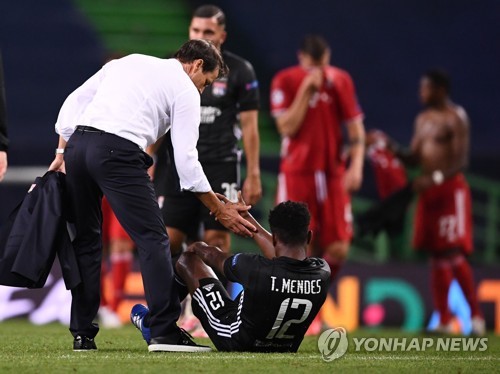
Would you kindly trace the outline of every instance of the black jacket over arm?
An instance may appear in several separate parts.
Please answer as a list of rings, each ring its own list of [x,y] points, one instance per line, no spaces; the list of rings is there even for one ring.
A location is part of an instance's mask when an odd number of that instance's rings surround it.
[[[22,202],[10,215],[7,222],[2,228],[0,235],[0,284],[19,287],[40,288],[45,284],[57,254],[66,286],[69,289],[76,287],[81,281],[75,255],[68,232],[64,206],[65,196],[65,174],[57,172],[47,172],[44,176],[37,178]]]

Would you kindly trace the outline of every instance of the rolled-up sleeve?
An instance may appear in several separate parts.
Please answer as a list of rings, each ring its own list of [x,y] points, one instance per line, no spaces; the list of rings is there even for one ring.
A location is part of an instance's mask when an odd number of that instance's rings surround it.
[[[196,148],[199,136],[200,112],[200,96],[196,89],[190,89],[183,92],[176,97],[171,109],[171,136],[174,154],[175,165],[179,176],[181,190],[204,193],[212,190],[212,189],[198,159],[198,152]]]
[[[73,133],[76,127],[79,118],[85,110],[94,97],[104,74],[103,69],[100,69],[97,73],[92,76],[85,82],[68,96],[61,107],[55,126],[55,131],[67,141]]]

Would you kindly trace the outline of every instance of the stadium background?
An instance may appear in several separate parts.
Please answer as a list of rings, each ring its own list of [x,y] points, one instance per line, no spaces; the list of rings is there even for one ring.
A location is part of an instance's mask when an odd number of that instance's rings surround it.
[[[500,38],[500,3],[494,0],[475,2],[464,0],[418,1],[370,0],[336,1],[318,0],[306,3],[298,0],[254,1],[222,1],[212,1],[223,8],[228,16],[228,39],[224,47],[252,61],[259,78],[262,95],[262,109],[260,117],[264,198],[254,211],[263,220],[274,199],[279,148],[279,138],[268,113],[268,94],[271,77],[279,69],[294,64],[297,42],[304,33],[321,32],[331,42],[333,63],[350,71],[355,80],[360,101],[366,115],[365,127],[382,129],[404,143],[408,143],[412,132],[412,121],[419,109],[416,92],[419,76],[427,67],[445,67],[453,77],[453,98],[467,109],[472,120],[471,164],[468,176],[473,190],[476,252],[472,259],[488,327],[500,334],[500,300],[495,303],[500,293],[499,239],[500,177],[497,164],[500,159],[498,148],[500,113],[498,106],[500,99],[500,51],[498,45]],[[190,14],[203,1],[159,0],[45,0],[21,0],[0,3],[0,46],[4,60],[11,145],[9,155],[10,169],[5,182],[0,185],[0,224],[25,193],[36,172],[47,167],[52,159],[56,138],[52,128],[60,106],[67,95],[100,67],[109,55],[136,52],[166,57],[186,40]],[[431,312],[426,258],[417,256],[409,247],[411,211],[403,237],[396,242],[383,234],[371,239],[355,239],[350,257],[350,264],[343,270],[327,304],[331,323],[356,328],[359,324],[401,326],[407,329],[418,329],[428,322]],[[56,317],[49,311],[66,301],[56,271],[44,290],[34,291],[0,288],[0,320],[26,314],[34,322],[65,321],[64,308],[59,308]],[[370,168],[366,167],[364,187],[354,201],[355,213],[364,210],[373,202],[375,195]],[[136,282],[137,274],[130,276],[128,291],[131,299],[140,297]],[[255,251],[250,241],[234,240],[235,250]],[[122,307],[125,316],[129,304]],[[5,308],[17,304],[19,309]]]

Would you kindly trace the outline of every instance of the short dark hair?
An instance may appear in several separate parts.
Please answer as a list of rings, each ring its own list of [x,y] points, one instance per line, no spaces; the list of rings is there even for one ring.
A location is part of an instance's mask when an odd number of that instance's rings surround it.
[[[224,75],[227,73],[227,69],[220,51],[215,47],[213,43],[209,41],[200,39],[195,39],[184,43],[174,55],[174,58],[178,59],[182,63],[189,63],[199,59],[203,60],[202,72],[211,72],[218,68],[219,70],[219,77]]]
[[[322,36],[313,34],[309,34],[304,36],[299,45],[299,50],[305,54],[311,56],[314,61],[319,61],[330,48],[328,42]]]
[[[307,244],[310,221],[310,214],[306,204],[299,202],[287,201],[279,204],[269,212],[269,222],[271,231],[277,238],[277,239],[285,244],[292,245],[296,245]]]
[[[424,73],[423,77],[427,78],[431,82],[433,86],[437,87],[442,88],[447,92],[445,93],[450,93],[451,87],[451,82],[449,74],[444,70],[442,69],[430,69]]]
[[[205,18],[215,18],[219,26],[225,27],[226,23],[226,18],[224,12],[218,7],[214,5],[202,5],[195,10],[193,14],[193,19],[194,17]]]

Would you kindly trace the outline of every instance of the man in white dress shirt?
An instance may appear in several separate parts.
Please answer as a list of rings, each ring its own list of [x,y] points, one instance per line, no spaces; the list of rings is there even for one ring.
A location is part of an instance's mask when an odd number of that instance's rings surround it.
[[[135,54],[110,62],[67,97],[61,109],[55,127],[60,137],[55,159],[48,170],[65,171],[71,218],[76,227],[76,236],[73,242],[83,282],[72,291],[72,300],[70,330],[74,338],[73,350],[81,351],[97,349],[94,340],[99,328],[94,321],[99,307],[100,295],[100,276],[102,249],[101,234],[101,198],[105,195],[120,222],[137,245],[146,298],[151,314],[151,343],[148,351],[204,351],[210,348],[197,345],[175,324],[181,311],[172,268],[169,241],[147,170],[152,164],[152,159],[143,151],[170,129],[181,189],[193,192],[210,210],[217,220],[237,234],[251,237],[255,227],[240,216],[236,205],[224,205],[213,192],[199,162],[196,148],[200,118],[200,93],[226,69],[219,51],[209,41],[193,40],[184,44],[171,60]]]

